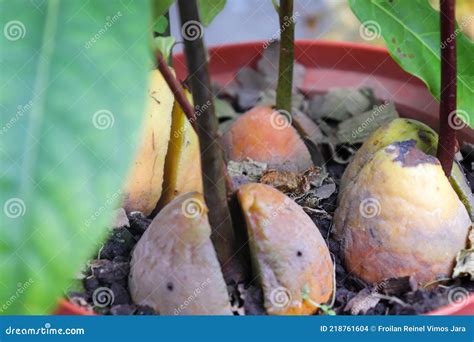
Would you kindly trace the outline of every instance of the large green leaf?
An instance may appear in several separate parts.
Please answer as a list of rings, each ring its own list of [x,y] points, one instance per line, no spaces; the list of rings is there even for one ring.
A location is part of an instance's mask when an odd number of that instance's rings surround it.
[[[93,1],[41,1],[18,0],[0,2],[0,23],[2,29],[0,55],[0,107],[1,111],[0,152],[1,177],[0,184],[1,225],[0,232],[0,312],[4,314],[40,314],[49,312],[55,308],[59,297],[99,244],[111,219],[111,212],[119,201],[122,183],[134,150],[134,136],[142,120],[149,63],[148,41],[149,3],[144,1],[97,0]]]
[[[372,30],[372,34],[381,34],[392,56],[402,68],[424,81],[433,95],[438,99],[440,95],[440,55],[441,51],[439,13],[431,7],[427,0],[349,0],[352,10],[362,23]],[[474,126],[474,43],[467,38],[458,28],[456,35],[458,60],[458,116],[473,128]],[[469,22],[471,18],[464,19]]]
[[[207,27],[217,15],[222,11],[226,4],[226,0],[198,0],[199,11],[200,17],[201,22]]]
[[[176,0],[153,0],[153,4],[152,6],[153,12],[153,16],[154,18],[158,18],[161,16],[165,15],[169,8],[175,1]]]

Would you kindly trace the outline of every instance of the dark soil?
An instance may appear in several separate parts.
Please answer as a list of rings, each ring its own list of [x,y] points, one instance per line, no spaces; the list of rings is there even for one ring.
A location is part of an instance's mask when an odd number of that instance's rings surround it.
[[[91,260],[85,272],[82,280],[84,292],[74,292],[69,294],[69,299],[73,302],[88,309],[94,309],[97,313],[105,315],[154,315],[157,313],[151,308],[134,304],[131,299],[128,288],[128,277],[130,269],[131,251],[151,222],[151,220],[145,217],[140,212],[135,212],[128,215],[129,222],[128,226],[114,227],[108,239],[98,253],[97,259]]]
[[[425,313],[449,304],[449,290],[455,287],[461,287],[470,292],[474,292],[474,282],[466,280],[445,281],[430,289],[418,288],[408,277],[388,280],[385,287],[381,290],[369,285],[346,271],[341,259],[339,243],[330,235],[331,220],[312,215],[312,218],[327,241],[330,250],[335,259],[337,288],[333,310],[337,315],[347,315],[351,314],[349,302],[359,295],[359,299],[356,303],[364,309],[368,307],[366,311],[358,314],[377,315],[413,315]],[[128,215],[129,227],[115,227],[106,242],[99,252],[97,259],[91,260],[84,275],[83,282],[84,292],[70,292],[69,297],[71,301],[79,305],[105,315],[153,315],[157,314],[153,309],[137,305],[132,302],[128,289],[128,278],[131,255],[131,250],[152,221],[137,211]],[[244,312],[248,315],[264,315],[262,289],[255,284],[241,284],[245,289],[245,300],[238,299],[238,294],[231,294],[233,306],[242,307],[240,314]],[[338,181],[345,167],[331,161],[327,166],[329,174]],[[332,216],[336,207],[336,193],[320,204]],[[100,301],[100,293],[103,288],[110,289],[114,299],[104,303]],[[374,306],[370,294],[377,293],[384,295],[386,299],[381,299]]]
[[[418,288],[409,277],[388,280],[377,286],[371,286],[346,271],[340,256],[340,246],[330,233],[331,221],[328,214],[332,217],[336,208],[337,191],[328,198],[319,203],[318,209],[323,209],[326,214],[310,214],[327,243],[335,261],[337,290],[332,310],[339,315],[359,314],[376,315],[412,315],[425,313],[449,304],[449,291],[454,288],[466,289],[465,293],[474,291],[474,282],[464,279],[450,280],[434,284],[431,288]],[[128,215],[129,224],[113,228],[108,239],[98,253],[96,259],[90,261],[83,278],[83,291],[69,293],[69,299],[78,305],[95,310],[98,314],[111,315],[152,315],[157,313],[150,308],[137,305],[132,302],[128,288],[128,277],[132,250],[136,243],[152,221],[137,211]],[[256,72],[247,68],[241,72],[236,82],[225,88],[216,87],[217,97],[229,103],[235,112],[221,119],[222,127],[228,126],[228,119],[258,104],[264,104],[272,96],[266,93],[269,88],[273,87],[273,74],[278,63],[274,59],[272,49],[269,47],[267,59],[259,61]],[[237,314],[264,315],[262,289],[254,283],[229,286],[231,301]],[[347,164],[343,162],[352,155],[360,144],[350,145],[331,140],[332,148],[322,146],[323,155],[312,159],[324,158],[329,175],[338,185]],[[333,104],[334,98],[329,101],[317,94],[313,99],[298,95],[298,107],[321,126],[324,135],[329,138],[337,125],[333,118],[324,119],[324,113],[311,113],[311,108],[324,108],[325,102]],[[461,162],[472,188],[474,184],[474,145],[466,145],[461,149],[465,159]],[[363,96],[374,105],[378,104],[371,96],[371,91],[363,88],[355,98]],[[366,106],[363,102],[351,104],[362,109]],[[338,110],[339,120],[348,114]],[[297,66],[299,71],[303,66]],[[347,111],[351,114],[351,108]]]

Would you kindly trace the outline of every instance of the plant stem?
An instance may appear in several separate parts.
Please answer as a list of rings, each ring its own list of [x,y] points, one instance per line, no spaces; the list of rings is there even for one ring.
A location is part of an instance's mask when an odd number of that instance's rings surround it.
[[[209,220],[212,228],[211,237],[225,278],[227,282],[235,280],[235,267],[238,263],[234,256],[235,240],[232,222],[227,200],[226,191],[223,153],[219,143],[218,131],[218,121],[215,112],[211,89],[206,52],[202,37],[203,27],[200,22],[196,0],[178,0],[179,13],[182,27],[193,25],[198,35],[191,37],[184,37],[185,54],[188,68],[189,78],[192,90],[194,104],[199,110],[196,114],[196,123],[197,133],[199,137],[201,154],[205,201],[209,209]]]
[[[276,108],[279,110],[283,110],[291,114],[292,104],[292,88],[294,56],[294,29],[293,6],[293,0],[281,0],[279,10],[280,34],[280,43],[279,66],[278,82],[276,94]]]
[[[196,118],[193,107],[191,105],[185,95],[182,86],[176,78],[167,64],[163,56],[159,52],[157,55],[157,65],[159,70],[165,79],[168,85],[172,91],[174,95],[176,100],[180,105],[189,121],[196,131],[195,123],[196,125]]]
[[[440,0],[440,7],[441,47],[441,78],[440,111],[439,141],[437,152],[437,156],[447,177],[450,176],[454,158],[456,146],[456,131],[452,122],[457,119],[453,116],[456,110],[456,92],[457,86],[456,69],[455,8],[455,0]]]

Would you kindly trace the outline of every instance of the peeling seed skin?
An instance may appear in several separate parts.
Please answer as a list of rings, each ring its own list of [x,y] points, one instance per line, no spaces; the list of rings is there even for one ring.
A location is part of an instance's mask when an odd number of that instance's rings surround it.
[[[250,158],[255,161],[267,163],[270,168],[276,169],[282,171],[303,171],[313,166],[310,154],[303,141],[295,129],[289,123],[279,122],[274,110],[269,107],[259,106],[252,109],[239,117],[231,126],[227,131],[222,138],[223,146],[227,160],[240,161]]]
[[[138,147],[134,162],[129,173],[124,190],[124,207],[127,212],[138,211],[148,215],[153,211],[161,195],[166,152],[167,152],[171,128],[174,97],[172,92],[161,74],[158,70],[153,70],[150,74],[149,94],[145,115],[143,122],[141,136],[141,143]]]
[[[424,124],[415,120],[401,118],[392,120],[391,122],[380,128],[372,134],[368,138],[357,152],[353,159],[346,169],[341,180],[340,193],[343,193],[346,187],[355,181],[362,167],[368,163],[372,158],[375,152],[383,148],[396,141],[404,140],[415,140],[418,148],[428,154],[432,155],[436,154],[436,147],[438,138],[436,134],[431,128]]]
[[[430,155],[425,154],[420,150],[416,148],[416,140],[409,140],[401,142],[396,142],[388,147],[384,150],[389,153],[394,153],[398,155],[392,160],[400,162],[403,167],[413,167],[424,163],[438,165],[440,164],[438,160],[434,157]]]
[[[164,169],[163,190],[159,203],[159,208],[163,207],[179,194],[195,191],[203,193],[203,183],[202,178],[199,139],[191,124],[188,120],[179,104],[175,101],[173,108],[172,115],[171,136],[166,156]],[[184,90],[188,100],[192,101],[192,97],[188,90]]]
[[[351,162],[346,169],[341,180],[340,189],[339,201],[346,188],[355,182],[361,170],[373,157],[378,150],[384,148],[390,144],[396,142],[411,140],[415,141],[417,148],[423,152],[430,156],[435,156],[438,143],[438,134],[428,126],[416,120],[400,118],[394,120],[383,126],[369,136],[362,146],[357,152]],[[454,162],[450,180],[451,184],[468,211],[472,220],[474,220],[474,198],[469,185],[463,172],[458,164]]]
[[[323,304],[330,300],[334,286],[333,281],[333,265],[328,248],[317,227],[301,208],[291,199],[272,187],[262,184],[251,183],[241,186],[236,193],[246,221],[249,238],[251,256],[254,270],[263,289],[265,310],[271,315],[311,315],[318,309],[303,298],[303,293],[305,289],[309,290],[309,297],[314,303]],[[279,298],[279,294],[284,296]]]
[[[154,219],[137,244],[132,254],[131,267],[129,282],[130,292],[135,303],[150,306],[163,315],[232,315],[226,286],[214,248],[210,239],[211,229],[208,221],[207,212],[203,196],[196,192],[181,195],[166,205]]]
[[[467,211],[450,184],[437,160],[416,149],[414,141],[408,141],[389,145],[375,153],[372,159],[363,167],[354,183],[343,193],[334,218],[334,232],[342,242],[345,263],[348,271],[371,283],[377,283],[387,278],[413,275],[419,283],[425,284],[441,276],[451,276],[456,255],[465,246],[471,222]],[[372,210],[368,210],[367,199],[372,201]]]

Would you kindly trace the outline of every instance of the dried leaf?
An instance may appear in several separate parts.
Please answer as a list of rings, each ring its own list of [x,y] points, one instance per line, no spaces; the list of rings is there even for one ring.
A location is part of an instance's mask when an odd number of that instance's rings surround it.
[[[467,249],[464,249],[459,252],[456,258],[456,264],[453,273],[453,278],[465,276],[470,276],[470,280],[474,280],[474,229],[472,226],[469,235]]]
[[[275,88],[277,83],[279,62],[279,42],[275,41],[269,44],[267,48],[263,50],[262,57],[257,63],[257,69],[266,80],[270,88]],[[293,74],[293,86],[294,90],[302,85],[304,81],[305,72],[305,68],[302,64],[294,63]]]
[[[376,306],[380,302],[380,298],[368,288],[364,288],[354,297],[348,302],[343,311],[349,311],[353,315],[364,314],[370,309]]]
[[[381,282],[376,285],[374,291],[380,293],[390,296],[400,296],[408,292],[416,291],[417,287],[417,283],[415,278],[411,276],[404,276],[406,277],[390,278],[385,280]]]
[[[237,103],[240,109],[245,110],[254,107],[262,95],[262,91],[261,90],[245,88],[239,88],[237,91]]]
[[[304,113],[298,110],[294,110],[292,114],[293,120],[293,125],[297,128],[298,132],[302,135],[302,137],[310,141],[314,144],[317,145],[323,141],[324,137],[322,132],[318,125],[313,121]]]
[[[271,170],[264,173],[260,179],[260,182],[271,186],[281,191],[290,197],[306,211],[310,213],[321,215],[325,217],[331,217],[323,208],[319,208],[320,201],[329,198],[336,190],[336,186],[333,179],[329,177],[327,173],[322,169],[317,167],[313,167],[302,173]]]
[[[315,95],[311,100],[309,104],[309,115],[314,121],[322,118],[331,119],[340,122],[350,118],[356,114],[366,111],[373,106],[373,94],[366,88],[359,89],[343,88],[336,88],[331,90],[327,93],[322,95]]]
[[[381,105],[376,106],[372,109],[361,114],[357,115],[350,119],[346,120],[339,124],[337,133],[338,143],[344,143],[355,144],[364,142],[369,135],[383,125],[392,120],[399,117],[397,112],[393,103],[386,103]]]
[[[276,103],[276,93],[275,89],[271,88],[264,90],[256,104],[256,106],[262,105],[263,106],[267,106],[274,107]],[[304,107],[305,103],[305,99],[303,95],[300,93],[294,93],[292,99],[292,115],[294,116],[295,111],[299,111],[300,108]]]
[[[344,165],[349,163],[356,152],[357,150],[348,146],[343,145],[339,147],[336,147],[336,145],[332,143],[326,143],[329,147],[331,155],[333,160],[338,163]]]
[[[238,71],[236,75],[236,81],[240,84],[242,88],[255,90],[259,90],[263,91],[263,90],[267,89],[268,85],[263,76],[259,72],[252,68],[248,67],[244,67]]]
[[[247,183],[251,183],[258,182],[263,174],[267,169],[267,164],[255,161],[249,158],[241,162],[232,161],[232,160],[227,163],[227,171],[228,175],[232,182],[231,189],[238,189],[242,185]]]
[[[316,197],[317,197],[321,200],[322,199],[326,199],[330,197],[336,190],[336,186],[335,183],[328,183],[330,184],[326,184],[322,185],[316,189],[314,193]]]
[[[300,194],[304,191],[300,186],[303,181],[303,176],[299,173],[288,171],[284,171],[271,170],[264,172],[260,180],[260,182],[264,184],[270,185],[284,193],[296,193]]]

